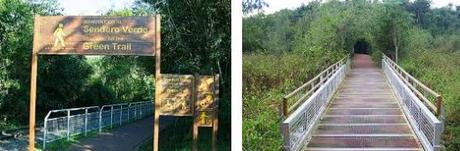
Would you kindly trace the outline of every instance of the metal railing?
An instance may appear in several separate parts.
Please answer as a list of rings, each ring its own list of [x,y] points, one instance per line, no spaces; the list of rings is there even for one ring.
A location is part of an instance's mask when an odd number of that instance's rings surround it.
[[[66,138],[68,141],[71,136],[82,134],[86,136],[88,132],[96,130],[101,132],[103,128],[108,127],[112,128],[115,125],[121,125],[130,121],[139,119],[153,114],[153,102],[149,101],[144,102],[126,103],[121,104],[105,105],[101,107],[97,106],[53,110],[49,111],[44,120],[43,137],[42,144],[43,142],[43,149],[46,149],[46,144],[57,140]]]
[[[343,81],[346,75],[351,68],[349,57],[345,57],[316,76],[311,80],[301,86],[283,98],[283,101],[281,109],[282,116],[281,131],[284,143],[283,144],[283,149],[296,151],[302,149],[304,142],[310,139],[312,130],[322,114],[325,110],[329,102],[342,81]],[[295,103],[288,109],[287,100],[295,96],[299,96]],[[291,110],[295,110],[291,114]]]
[[[440,143],[443,130],[443,110],[441,102],[441,96],[437,93],[427,87],[410,75],[385,55],[383,55],[382,63],[382,67],[387,78],[397,97],[410,124],[420,141],[425,150],[432,151],[437,151],[441,150],[441,145]],[[436,106],[432,105],[427,96],[429,95],[436,100]]]

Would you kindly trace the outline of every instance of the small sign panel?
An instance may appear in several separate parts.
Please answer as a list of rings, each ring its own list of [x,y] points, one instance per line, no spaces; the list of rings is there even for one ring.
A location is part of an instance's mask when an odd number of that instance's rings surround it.
[[[198,111],[198,114],[196,114],[196,118],[194,119],[198,120],[196,122],[199,128],[200,127],[213,127],[213,123],[215,114],[214,115],[214,110],[210,109],[204,109],[206,110],[202,110]]]
[[[197,79],[197,97],[196,106],[197,110],[210,109],[216,108],[215,107],[215,92],[217,88],[216,86],[217,82],[215,78],[215,76],[205,76],[201,75],[196,77]]]
[[[161,85],[162,89],[160,90],[160,94],[159,98],[161,107],[161,115],[186,116],[193,116],[193,101],[192,97],[194,85],[194,75],[164,74],[161,74]]]
[[[154,56],[155,42],[155,16],[145,17],[119,17],[97,16],[38,16],[35,22],[37,28],[35,32],[38,46],[37,48],[39,54],[67,54],[90,55],[129,55]]]

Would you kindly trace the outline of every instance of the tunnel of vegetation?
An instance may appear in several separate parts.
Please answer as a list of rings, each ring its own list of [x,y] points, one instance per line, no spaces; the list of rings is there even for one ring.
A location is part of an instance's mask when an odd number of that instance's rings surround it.
[[[363,40],[360,40],[356,42],[353,47],[354,53],[361,54],[369,54],[369,43]]]

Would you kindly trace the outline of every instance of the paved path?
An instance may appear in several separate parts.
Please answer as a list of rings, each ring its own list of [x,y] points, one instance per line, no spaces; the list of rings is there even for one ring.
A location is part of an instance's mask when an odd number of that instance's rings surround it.
[[[356,55],[353,60],[353,64],[351,72],[346,78],[344,82],[339,89],[336,96],[323,116],[308,145],[306,150],[423,150],[404,115],[381,70],[374,65],[368,55]]]
[[[109,132],[104,132],[97,135],[80,141],[79,143],[71,145],[69,149],[71,151],[134,151],[138,145],[140,145],[143,143],[153,135],[153,117],[148,117],[148,118],[129,124],[123,126],[115,129]],[[164,118],[162,117],[160,122],[162,126],[166,125],[162,123],[167,123],[174,119],[168,118]],[[159,128],[162,129],[162,127]]]

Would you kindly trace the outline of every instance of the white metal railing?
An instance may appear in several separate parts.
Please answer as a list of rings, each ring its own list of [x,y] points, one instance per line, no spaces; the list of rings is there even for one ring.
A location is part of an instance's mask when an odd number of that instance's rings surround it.
[[[320,82],[310,87],[313,87],[305,91],[301,90],[306,88],[306,85],[310,85],[311,80],[286,96],[283,101],[284,102],[297,93],[300,93],[300,99],[294,104],[299,104],[298,107],[294,108],[292,113],[286,112],[289,110],[287,105],[282,105],[282,116],[281,131],[284,142],[283,143],[283,149],[289,151],[294,151],[301,150],[304,143],[310,139],[312,130],[322,114],[325,110],[329,102],[342,81],[343,81],[351,67],[350,61],[349,57],[346,57],[319,74],[314,79],[319,78]]]
[[[407,117],[412,128],[418,137],[424,149],[428,151],[437,151],[441,150],[441,138],[443,130],[443,113],[442,106],[440,102],[435,106],[427,106],[426,101],[422,101],[423,98],[416,92],[420,93],[420,91],[413,89],[415,88],[412,83],[407,81],[407,73],[400,67],[390,59],[383,54],[382,67],[387,78],[401,105],[406,116]],[[434,92],[435,98],[440,98],[440,95]],[[419,82],[417,82],[417,85],[421,85],[425,88],[428,88]],[[440,114],[437,118],[436,114]],[[439,101],[441,99],[435,99]],[[431,111],[429,107],[432,107]],[[413,78],[412,76],[409,77]],[[433,92],[432,90],[429,91]]]
[[[46,144],[57,140],[66,138],[68,141],[71,136],[82,134],[87,135],[88,132],[96,130],[102,131],[103,128],[108,127],[112,128],[116,124],[121,126],[124,123],[142,118],[153,114],[153,102],[149,101],[143,102],[127,103],[119,104],[105,105],[101,107],[97,106],[53,110],[49,111],[44,119],[43,138],[42,142],[43,144],[43,149],[46,149]]]

